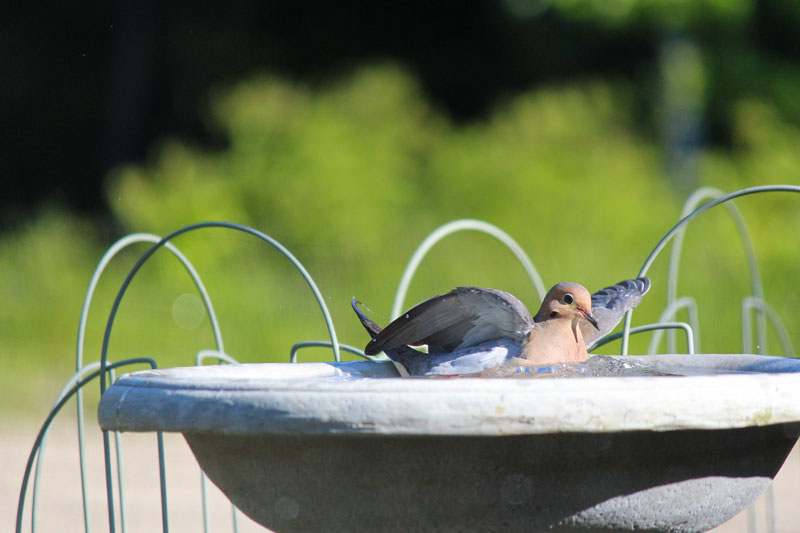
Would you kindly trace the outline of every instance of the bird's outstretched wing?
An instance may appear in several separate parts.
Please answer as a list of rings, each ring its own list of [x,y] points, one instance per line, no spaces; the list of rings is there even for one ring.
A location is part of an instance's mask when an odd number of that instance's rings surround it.
[[[600,339],[612,331],[621,320],[627,311],[637,306],[650,288],[651,282],[647,277],[625,280],[614,285],[601,289],[592,295],[592,315],[598,323],[599,328],[597,330],[586,324],[581,324],[582,334],[589,349]]]
[[[427,344],[430,352],[447,352],[480,344],[494,339],[509,338],[521,341],[531,328],[533,321],[528,309],[513,295],[500,290],[471,287],[459,287],[446,294],[437,296],[424,301],[410,309],[376,334],[365,324],[373,337],[364,350],[366,354],[371,355],[402,346]]]

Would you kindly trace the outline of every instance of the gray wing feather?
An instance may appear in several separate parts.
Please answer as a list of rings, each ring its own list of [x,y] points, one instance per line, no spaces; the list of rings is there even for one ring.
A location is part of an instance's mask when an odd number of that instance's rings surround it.
[[[430,298],[408,310],[378,333],[365,348],[365,354],[372,355],[401,346],[427,344],[430,352],[448,352],[500,338],[511,338],[520,341],[534,323],[528,310],[517,298],[503,291],[473,287],[460,287],[448,293]]]
[[[612,331],[622,319],[625,313],[639,304],[650,288],[651,282],[647,277],[625,280],[614,285],[601,289],[592,295],[592,315],[598,323],[599,331],[588,324],[580,324],[587,347],[591,347],[594,343]]]

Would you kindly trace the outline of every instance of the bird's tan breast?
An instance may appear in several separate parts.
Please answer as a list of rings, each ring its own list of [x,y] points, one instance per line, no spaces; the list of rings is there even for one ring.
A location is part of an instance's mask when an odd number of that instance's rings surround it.
[[[588,355],[581,330],[573,320],[565,319],[554,319],[537,323],[528,335],[527,342],[524,344],[522,358],[532,365],[567,362],[581,362],[588,359]]]

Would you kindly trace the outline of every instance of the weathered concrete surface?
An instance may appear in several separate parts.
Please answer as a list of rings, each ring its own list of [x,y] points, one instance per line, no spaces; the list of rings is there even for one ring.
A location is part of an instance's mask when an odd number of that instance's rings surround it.
[[[391,364],[358,363],[252,364],[178,368],[137,372],[123,376],[103,395],[98,411],[101,425],[107,429],[126,431],[210,431],[228,434],[326,434],[330,433],[420,435],[502,435],[565,432],[606,432],[639,430],[712,429],[758,426],[800,421],[800,360],[758,356],[705,354],[696,356],[656,356],[652,359],[672,370],[698,371],[698,364],[705,364],[708,372],[719,372],[723,364],[730,368],[758,368],[762,372],[671,377],[606,377],[563,379],[380,379],[395,373]]]
[[[234,503],[259,522],[277,531],[328,530],[534,530],[548,527],[566,531],[617,529],[701,532],[725,521],[748,506],[768,485],[789,452],[800,430],[800,361],[755,356],[701,355],[695,357],[658,355],[656,361],[673,369],[758,371],[751,373],[658,377],[555,379],[360,379],[369,376],[390,376],[391,367],[366,363],[237,365],[138,372],[121,378],[102,398],[98,413],[101,427],[124,431],[182,431],[204,469]]]
[[[205,433],[184,435],[202,467],[227,496],[253,519],[276,531],[477,531],[600,530],[705,531],[728,520],[750,505],[769,484],[794,444],[799,425],[729,430],[695,430],[660,433],[646,431],[604,434],[562,434],[498,437],[262,436],[224,436]]]

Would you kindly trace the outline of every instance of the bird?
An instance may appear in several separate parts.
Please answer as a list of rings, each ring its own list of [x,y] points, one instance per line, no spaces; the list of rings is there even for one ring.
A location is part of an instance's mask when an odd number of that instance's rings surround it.
[[[584,286],[573,282],[559,282],[548,291],[537,313],[533,316],[519,299],[507,292],[495,289],[467,286],[458,287],[445,294],[432,297],[415,305],[382,329],[359,309],[360,301],[353,299],[351,305],[361,323],[371,338],[363,352],[368,355],[376,355],[382,351],[391,359],[401,376],[459,375],[480,373],[506,363],[521,365],[540,365],[581,362],[588,360],[588,351],[620,322],[625,312],[637,306],[652,284],[647,277],[621,281],[591,294]],[[427,345],[427,353],[411,347]]]

